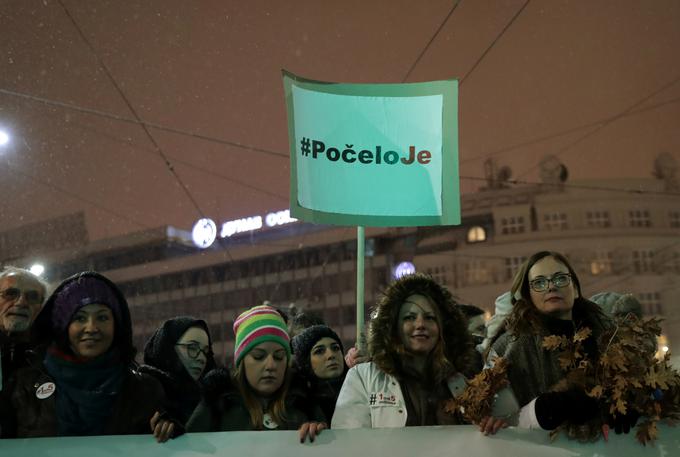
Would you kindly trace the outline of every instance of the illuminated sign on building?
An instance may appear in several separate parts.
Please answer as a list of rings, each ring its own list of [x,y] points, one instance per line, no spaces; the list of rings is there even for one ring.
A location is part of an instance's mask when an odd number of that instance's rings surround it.
[[[414,274],[416,271],[415,265],[412,262],[405,261],[398,264],[394,269],[394,278],[397,279],[410,274]]]
[[[298,220],[294,218],[290,218],[290,210],[283,210],[269,213],[263,217],[259,215],[227,221],[222,224],[219,234],[220,238],[227,238],[240,233],[262,229],[263,226],[270,227],[274,227],[289,224]],[[206,248],[212,245],[217,236],[217,227],[214,221],[205,217],[196,222],[192,230],[192,238],[195,245],[200,248]]]
[[[204,218],[197,221],[193,227],[192,232],[192,239],[195,245],[200,248],[207,248],[215,241],[217,234],[215,222],[208,218]]]

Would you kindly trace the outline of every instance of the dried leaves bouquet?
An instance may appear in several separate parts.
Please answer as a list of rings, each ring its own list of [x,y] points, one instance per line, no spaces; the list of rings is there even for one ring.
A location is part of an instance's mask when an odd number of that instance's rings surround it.
[[[493,367],[484,370],[468,381],[463,393],[454,398],[447,400],[444,407],[445,412],[452,414],[460,412],[465,419],[471,423],[478,423],[484,418],[491,415],[493,404],[497,393],[508,385],[507,372],[507,361],[502,358],[496,358]]]
[[[660,333],[660,319],[655,318],[639,320],[631,315],[624,318],[618,318],[612,327],[603,332],[598,343],[600,358],[595,361],[588,358],[582,345],[591,335],[590,328],[582,328],[571,337],[552,335],[544,338],[543,347],[549,350],[558,351],[559,366],[568,374],[561,386],[556,386],[556,390],[578,387],[585,390],[588,395],[599,400],[602,409],[600,417],[585,425],[564,424],[550,434],[554,437],[561,432],[582,441],[591,441],[608,432],[606,424],[609,417],[615,419],[631,414],[638,414],[642,417],[637,426],[636,437],[642,444],[654,441],[658,436],[657,423],[662,419],[672,424],[680,418],[680,374],[670,366],[670,354],[666,353],[661,359],[656,358],[656,338]]]

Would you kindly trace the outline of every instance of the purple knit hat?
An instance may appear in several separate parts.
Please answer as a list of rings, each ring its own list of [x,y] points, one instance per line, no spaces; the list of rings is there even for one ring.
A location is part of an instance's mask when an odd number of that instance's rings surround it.
[[[108,306],[112,311],[116,323],[120,325],[121,319],[120,302],[114,291],[110,287],[107,283],[100,279],[90,276],[84,276],[71,282],[59,291],[54,301],[51,318],[52,329],[55,335],[61,335],[66,331],[74,314],[81,308],[87,305],[94,304],[100,304]]]

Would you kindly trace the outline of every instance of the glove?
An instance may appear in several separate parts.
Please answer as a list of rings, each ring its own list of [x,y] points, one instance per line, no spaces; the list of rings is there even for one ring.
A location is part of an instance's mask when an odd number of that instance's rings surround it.
[[[599,406],[597,400],[588,396],[583,390],[569,390],[562,392],[548,392],[538,396],[535,403],[535,412],[540,426],[546,430],[553,430],[565,422],[569,422],[573,424],[584,424],[599,414]]]
[[[614,429],[616,434],[620,434],[623,433],[628,434],[631,428],[635,426],[641,414],[634,410],[630,410],[624,415],[618,413],[616,417],[608,416],[606,421],[610,428]]]

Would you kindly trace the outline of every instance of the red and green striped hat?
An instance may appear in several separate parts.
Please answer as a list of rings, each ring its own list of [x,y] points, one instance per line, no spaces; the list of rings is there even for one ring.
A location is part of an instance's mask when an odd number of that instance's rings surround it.
[[[256,346],[264,342],[271,341],[280,344],[286,351],[287,358],[290,359],[291,354],[290,341],[285,322],[282,317],[273,307],[266,305],[256,306],[240,314],[233,324],[233,328],[235,336],[235,346],[234,353],[235,365],[238,366],[245,355]]]

